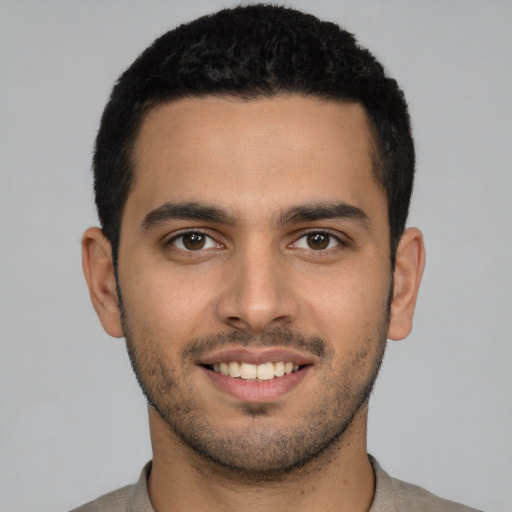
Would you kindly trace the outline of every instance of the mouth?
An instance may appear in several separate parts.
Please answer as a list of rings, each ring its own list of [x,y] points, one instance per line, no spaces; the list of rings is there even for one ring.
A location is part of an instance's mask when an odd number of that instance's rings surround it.
[[[202,365],[207,369],[225,376],[237,379],[256,382],[263,381],[268,381],[283,377],[299,371],[308,365],[302,365],[296,364],[290,361],[278,361],[274,362],[270,361],[260,364],[254,364],[233,360],[233,361]]]
[[[238,400],[246,402],[266,402],[276,400],[285,394],[298,387],[310,372],[317,361],[315,357],[308,354],[303,354],[287,349],[274,348],[254,349],[242,348],[244,349],[229,349],[207,355],[202,360],[197,362],[198,366],[203,369],[204,374],[216,389]]]

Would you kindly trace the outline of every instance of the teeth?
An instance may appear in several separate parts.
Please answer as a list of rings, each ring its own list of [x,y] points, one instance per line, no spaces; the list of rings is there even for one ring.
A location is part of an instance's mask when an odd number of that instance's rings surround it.
[[[257,378],[260,380],[269,380],[274,378],[274,364],[270,362],[257,366]]]
[[[242,379],[255,379],[257,376],[257,366],[255,365],[243,363],[242,362],[240,371],[241,375],[240,375]]]
[[[241,376],[241,365],[238,361],[234,361],[229,363],[229,375],[236,378]]]
[[[280,377],[284,375],[285,373],[285,363],[283,362],[277,362],[275,363],[274,364],[274,374],[276,377]]]
[[[213,364],[213,370],[218,373],[235,378],[239,378],[247,380],[251,379],[253,380],[257,379],[262,381],[266,380],[270,380],[276,377],[280,377],[298,371],[299,365],[288,362],[268,362],[263,364],[257,365],[246,363],[241,363],[237,361],[231,361]]]

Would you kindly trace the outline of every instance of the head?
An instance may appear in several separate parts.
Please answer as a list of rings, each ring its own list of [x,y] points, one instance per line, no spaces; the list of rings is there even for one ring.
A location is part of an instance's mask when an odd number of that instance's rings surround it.
[[[373,143],[374,175],[385,191],[390,232],[390,252],[392,264],[398,243],[405,227],[412,191],[415,159],[408,112],[404,96],[396,82],[385,74],[382,66],[368,50],[359,46],[353,35],[333,24],[295,10],[270,5],[253,5],[224,10],[178,27],[157,39],[119,78],[104,112],[96,142],[94,169],[96,203],[103,232],[111,244],[116,266],[121,223],[126,200],[136,179],[133,162],[133,150],[143,119],[158,106],[184,97],[229,96],[249,101],[284,94],[293,94],[338,102],[359,103],[366,110]]]
[[[408,335],[423,264],[423,244],[418,230],[404,230],[413,179],[414,155],[406,106],[401,92],[368,51],[360,48],[350,34],[308,15],[280,7],[249,6],[219,12],[168,32],[147,49],[121,77],[104,112],[94,158],[96,199],[103,230],[88,229],[83,240],[84,267],[94,305],[107,333],[125,338],[135,372],[150,404],[153,444],[170,443],[174,451],[249,475],[283,474],[321,459],[322,454],[348,437],[350,450],[365,451],[366,404],[382,360],[387,337],[399,339]],[[170,450],[154,450],[155,458]]]

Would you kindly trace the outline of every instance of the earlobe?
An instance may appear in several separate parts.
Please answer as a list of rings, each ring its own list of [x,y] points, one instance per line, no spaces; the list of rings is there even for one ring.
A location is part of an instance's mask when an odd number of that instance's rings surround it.
[[[99,228],[94,227],[86,230],[82,238],[82,264],[90,295],[93,306],[105,331],[114,338],[123,336],[113,264],[111,246]]]
[[[412,321],[417,297],[425,262],[425,251],[423,237],[420,231],[415,228],[408,228],[404,233],[401,239],[397,250],[394,274],[393,295],[393,299],[391,305],[390,322],[388,332],[388,338],[395,340],[400,340],[408,336],[412,329]]]

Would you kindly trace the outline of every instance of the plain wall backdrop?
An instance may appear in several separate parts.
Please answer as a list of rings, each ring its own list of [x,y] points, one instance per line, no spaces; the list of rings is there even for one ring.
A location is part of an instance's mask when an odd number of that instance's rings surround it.
[[[1,509],[7,511],[65,511],[100,494],[136,480],[142,466],[151,456],[145,404],[131,371],[122,340],[111,339],[102,331],[91,305],[81,271],[80,238],[84,228],[97,223],[93,202],[90,164],[93,142],[103,108],[115,79],[154,38],[180,23],[234,3],[229,0],[145,1],[0,0],[0,131],[1,139],[0,210],[1,456],[0,479]],[[512,181],[511,176],[512,2],[496,0],[406,1],[293,0],[286,3],[347,27],[378,56],[404,89],[410,105],[418,156],[417,177],[410,223],[423,229],[427,248],[427,266],[417,308],[415,328],[408,340],[390,343],[370,407],[369,450],[393,476],[419,484],[445,497],[489,511],[511,511],[512,453],[511,431],[512,303]]]

